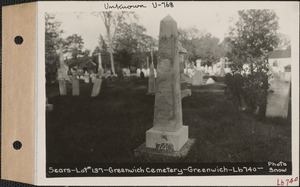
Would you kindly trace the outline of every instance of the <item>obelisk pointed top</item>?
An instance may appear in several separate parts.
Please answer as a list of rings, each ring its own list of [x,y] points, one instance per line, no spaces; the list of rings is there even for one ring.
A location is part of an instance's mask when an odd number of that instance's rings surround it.
[[[167,36],[176,35],[176,37],[178,33],[177,32],[177,22],[169,15],[166,16],[166,17],[161,20],[160,25],[160,37]]]
[[[162,19],[162,21],[176,21],[168,14],[167,16]]]

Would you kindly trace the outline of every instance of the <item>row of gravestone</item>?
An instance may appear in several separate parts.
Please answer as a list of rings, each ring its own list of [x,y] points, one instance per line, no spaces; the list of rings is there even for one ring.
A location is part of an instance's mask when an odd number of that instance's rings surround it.
[[[102,79],[100,78],[95,78],[93,82],[93,86],[92,90],[91,97],[95,97],[99,94],[101,89]],[[72,95],[75,96],[79,96],[80,94],[80,88],[79,79],[75,78],[73,78],[72,81]],[[58,80],[59,85],[59,89],[60,95],[67,95],[66,82],[66,80],[62,79],[60,80]]]
[[[175,20],[169,16],[167,16],[160,22],[159,47],[159,52],[157,68],[157,78],[155,82],[154,73],[154,65],[150,70],[149,76],[150,75],[148,84],[150,85],[151,89],[155,94],[154,114],[153,123],[153,127],[146,132],[146,138],[145,149],[151,148],[156,149],[162,145],[170,145],[172,151],[178,152],[186,145],[189,140],[188,136],[189,132],[188,126],[183,126],[182,113],[182,91],[183,87],[181,74],[183,73],[183,69],[181,67],[181,62],[179,62],[179,56],[178,35],[177,24]],[[141,149],[137,149],[135,154]],[[66,82],[61,81],[62,85]]]
[[[203,78],[205,74],[202,70],[196,70],[194,74],[191,78],[187,78],[191,81],[188,82],[194,86],[196,86],[211,84],[215,83],[215,81],[211,78],[209,78],[205,83]]]
[[[203,79],[204,73],[202,70],[195,70],[195,72],[192,78],[187,77],[183,72],[182,74],[182,65],[180,68],[180,79],[181,85],[180,83],[181,88],[182,98],[186,97],[187,96],[191,96],[191,90],[189,89],[187,89],[187,83],[191,84],[194,86],[204,85],[205,84]],[[156,94],[155,93],[155,89],[156,91],[155,84],[155,79],[154,70],[155,72],[154,66],[155,65],[151,64],[150,69],[148,84],[148,90],[147,94],[150,95]],[[182,50],[179,50],[179,57],[180,55],[184,55],[186,54],[186,50],[181,46],[181,43],[179,43],[180,49]],[[209,78],[206,82],[206,84],[213,84],[215,81],[211,78]],[[179,63],[183,63],[184,62],[184,58],[179,58],[183,61],[179,61]]]
[[[132,74],[130,74],[130,69],[128,68],[123,68],[122,71],[122,75],[128,77]]]
[[[141,78],[145,77],[149,77],[150,75],[151,68],[150,70],[151,67],[146,69],[145,68],[139,69],[139,67],[136,71],[136,76],[143,77]],[[157,72],[155,68],[154,69],[154,77],[158,76],[157,75]]]
[[[102,83],[102,79],[100,78],[96,78],[93,82],[93,86],[92,90],[91,97],[97,97],[100,92]],[[80,88],[79,79],[75,78],[73,79],[72,80],[72,95],[75,96],[79,96],[80,94]],[[59,82],[59,89],[60,95],[67,95],[66,82],[66,80],[62,79],[57,81]],[[48,99],[46,99],[46,111],[52,111],[53,109],[53,105],[48,103]]]
[[[188,76],[191,77],[193,76],[196,70],[201,70],[206,74],[211,76],[214,75],[225,76],[225,73],[229,73],[230,72],[230,68],[225,68],[225,58],[221,58],[220,61],[221,62],[216,63],[212,66],[206,66],[208,65],[202,66],[201,65],[201,59],[197,60],[197,62],[196,67],[193,63],[189,63],[185,65],[184,73]]]
[[[145,147],[148,148],[157,149],[158,145],[166,144],[170,145],[172,151],[180,151],[183,146],[188,142],[188,126],[184,126],[182,120],[182,106],[181,102],[182,96],[180,70],[178,38],[177,22],[169,16],[166,16],[160,23],[159,46],[159,53],[157,69],[157,79],[155,82],[154,70],[154,66],[152,62],[149,76],[151,73],[151,80],[149,77],[149,84],[152,84],[155,96],[153,127],[146,132],[146,140]],[[66,94],[66,80],[63,78],[59,79],[59,85],[61,93]],[[72,87],[76,88],[79,92],[79,79],[72,79]],[[97,83],[101,85],[101,79],[94,81],[94,88]],[[61,69],[65,74],[65,65],[61,62]]]

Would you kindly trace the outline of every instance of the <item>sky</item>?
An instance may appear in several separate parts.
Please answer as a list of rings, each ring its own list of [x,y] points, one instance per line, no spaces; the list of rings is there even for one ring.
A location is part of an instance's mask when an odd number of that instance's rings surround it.
[[[146,34],[158,39],[159,33],[159,28],[160,20],[164,18],[168,14],[176,20],[178,28],[186,29],[189,28],[194,27],[202,31],[210,33],[222,41],[228,32],[230,26],[234,25],[238,18],[237,9],[231,10],[233,9],[199,9],[190,7],[188,8],[184,8],[179,11],[178,10],[174,11],[171,10],[167,11],[135,11],[139,18],[138,23],[144,26],[147,30]],[[93,51],[98,44],[98,39],[101,33],[105,37],[106,32],[101,18],[95,16],[90,12],[83,12],[79,13],[69,12],[56,12],[56,19],[61,22],[61,29],[66,32],[61,36],[64,38],[73,34],[77,34],[81,35],[84,41],[84,48]],[[289,36],[292,27],[291,22],[292,14],[283,9],[274,10],[279,18],[279,32]]]

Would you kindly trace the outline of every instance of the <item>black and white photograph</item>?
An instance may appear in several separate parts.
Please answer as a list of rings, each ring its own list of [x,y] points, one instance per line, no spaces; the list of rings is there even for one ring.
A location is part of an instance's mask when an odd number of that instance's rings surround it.
[[[217,176],[292,175],[292,135],[293,131],[292,106],[294,101],[292,97],[294,64],[299,63],[292,58],[297,48],[293,48],[293,37],[294,15],[298,14],[297,6],[287,6],[283,8],[277,6],[250,8],[246,6],[220,6],[209,6],[201,2],[169,2],[107,2],[99,3],[100,10],[50,10],[43,12],[44,28],[44,66],[45,104],[45,168],[46,178],[84,177],[137,177],[172,176]]]

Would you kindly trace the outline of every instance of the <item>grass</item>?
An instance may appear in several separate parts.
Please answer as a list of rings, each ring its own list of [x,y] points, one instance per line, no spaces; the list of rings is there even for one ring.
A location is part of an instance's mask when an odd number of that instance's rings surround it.
[[[47,95],[49,102],[54,105],[54,111],[46,113],[46,129],[47,163],[121,163],[152,162],[179,162],[202,163],[227,162],[256,162],[279,161],[291,161],[291,125],[289,120],[278,118],[269,118],[262,122],[258,121],[255,116],[238,111],[231,101],[227,99],[222,92],[200,92],[196,90],[211,90],[224,88],[216,85],[192,87],[192,96],[182,99],[183,123],[189,126],[189,137],[197,140],[185,159],[173,158],[163,158],[158,160],[151,158],[133,158],[133,151],[145,141],[145,132],[152,127],[154,107],[154,96],[146,95],[147,89],[147,79],[142,80],[138,78],[132,77],[128,79],[118,80],[113,87],[107,87],[106,82],[103,83],[101,93],[95,98],[90,97],[92,85],[81,82],[80,87],[81,95],[76,97],[58,95],[58,85],[47,86]],[[68,85],[68,93],[71,93],[71,85]]]

